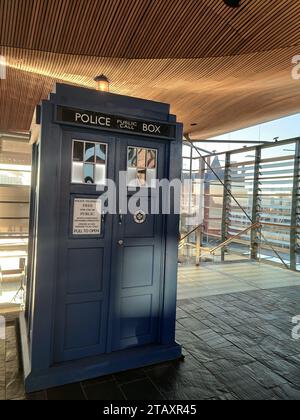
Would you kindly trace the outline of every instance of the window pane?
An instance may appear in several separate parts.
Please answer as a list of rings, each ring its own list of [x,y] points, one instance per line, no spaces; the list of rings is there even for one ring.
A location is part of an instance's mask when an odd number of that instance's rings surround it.
[[[100,185],[105,185],[106,183],[106,165],[99,165],[99,164],[95,166],[95,184]]]
[[[152,169],[156,168],[156,150],[148,150],[147,153],[147,168]]]
[[[84,183],[89,184],[94,184],[94,165],[86,164],[84,166]]]
[[[83,162],[84,144],[83,142],[75,141],[74,140],[73,153],[73,161],[76,162]]]
[[[83,163],[75,162],[73,162],[72,167],[72,183],[83,183]]]
[[[138,186],[137,179],[137,172],[135,168],[128,168],[127,173],[127,185],[130,187],[134,187]]]
[[[130,147],[132,148],[128,148],[128,168],[133,167],[137,167],[137,150],[138,149]]]
[[[104,145],[96,144],[96,163],[99,164],[104,164],[106,163],[107,147],[108,146]]]
[[[141,186],[145,186],[146,184],[146,170],[144,169],[142,170],[138,169],[137,175],[138,181],[138,185]]]
[[[147,169],[147,183],[148,187],[151,187],[151,181],[156,179],[156,169]]]
[[[95,144],[93,143],[86,143],[85,146],[85,162],[95,163]]]
[[[138,149],[138,155],[137,164],[138,168],[143,169],[147,168],[146,167],[146,149]]]

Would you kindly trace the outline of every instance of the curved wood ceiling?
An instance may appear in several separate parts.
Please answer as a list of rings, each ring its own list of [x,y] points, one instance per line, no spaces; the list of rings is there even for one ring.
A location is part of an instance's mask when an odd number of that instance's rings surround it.
[[[185,124],[185,131],[195,137],[205,138],[300,111],[300,81],[294,81],[291,76],[291,58],[300,53],[300,33],[299,28],[300,0],[242,0],[240,9],[231,9],[225,6],[222,0],[0,0],[0,54],[5,56],[7,61],[7,79],[0,81],[0,131],[25,131],[29,129],[35,105],[51,91],[56,81],[60,81],[94,88],[93,76],[103,72],[112,80],[112,92],[147,98],[171,103],[172,109]]]

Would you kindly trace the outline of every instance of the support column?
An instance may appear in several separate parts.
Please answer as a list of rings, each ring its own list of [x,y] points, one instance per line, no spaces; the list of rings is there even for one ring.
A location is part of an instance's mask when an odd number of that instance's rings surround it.
[[[230,166],[231,156],[230,152],[227,152],[225,162],[224,185],[223,207],[222,218],[222,243],[224,243],[228,238],[228,230],[229,218],[230,204],[231,198],[229,192],[230,190],[231,192],[231,187]],[[224,248],[222,248],[221,255],[221,259],[224,263],[225,259],[225,252]]]
[[[296,148],[294,165],[293,184],[292,200],[291,215],[290,243],[290,266],[291,270],[297,270],[297,258],[296,254],[297,250],[297,236],[298,232],[296,228],[299,220],[299,210],[300,206],[299,195],[300,158],[300,142],[298,139],[296,142]]]
[[[259,191],[260,193],[260,176],[261,154],[261,147],[257,147],[256,149],[255,162],[254,171],[253,194],[252,217],[252,224],[259,222],[260,218],[261,202]],[[258,255],[260,236],[259,232],[261,228],[257,229],[251,230],[251,259],[257,260]]]

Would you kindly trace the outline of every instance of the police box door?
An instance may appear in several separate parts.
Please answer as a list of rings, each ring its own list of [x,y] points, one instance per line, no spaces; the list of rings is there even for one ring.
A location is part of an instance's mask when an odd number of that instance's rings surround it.
[[[120,171],[117,176],[119,191],[119,213],[116,217],[113,229],[112,260],[112,276],[114,283],[111,294],[110,326],[111,326],[109,343],[112,343],[109,352],[159,342],[160,297],[163,275],[164,253],[164,218],[159,207],[159,190],[151,185],[152,180],[164,178],[166,147],[165,142],[123,138],[117,142],[117,163],[116,168]],[[140,199],[133,198],[137,186],[140,187]],[[151,202],[153,209],[158,209],[158,214],[151,214]],[[130,186],[135,188],[131,191]],[[126,209],[127,204],[130,208]]]
[[[87,133],[78,131],[74,132],[64,131],[63,136],[61,155],[61,197],[58,209],[60,222],[59,231],[59,264],[57,280],[55,333],[55,362],[67,361],[106,353],[109,303],[111,249],[113,215],[100,216],[97,200],[104,192],[98,191],[96,185],[105,185],[106,178],[114,179],[115,153],[115,138],[96,133],[91,130]]]

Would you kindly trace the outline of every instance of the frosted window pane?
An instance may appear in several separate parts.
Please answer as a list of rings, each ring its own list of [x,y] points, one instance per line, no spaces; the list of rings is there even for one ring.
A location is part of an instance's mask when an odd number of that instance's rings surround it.
[[[156,179],[156,169],[148,169],[147,172],[147,181],[148,187],[151,187],[151,181]]]
[[[72,183],[83,183],[83,163],[73,162],[72,167]]]
[[[94,184],[94,165],[86,164],[84,166],[84,183],[89,184]]]
[[[139,186],[145,186],[146,184],[146,171],[145,169],[141,170],[139,169],[137,173],[138,183]]]
[[[138,186],[137,179],[137,172],[135,168],[128,168],[127,175],[127,185],[133,187],[134,187]]]
[[[104,165],[96,165],[95,170],[95,184],[100,185],[105,185],[106,183],[106,166]]]

